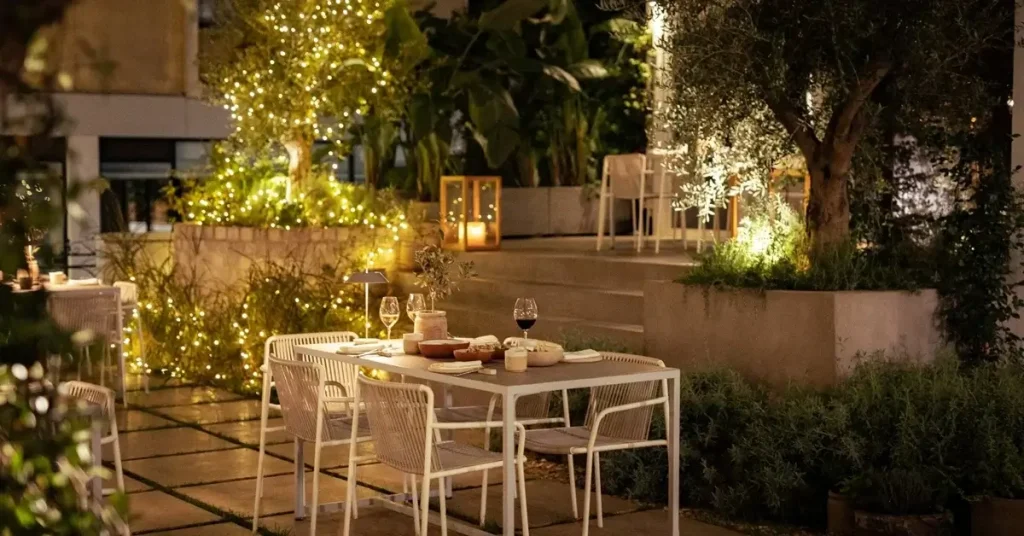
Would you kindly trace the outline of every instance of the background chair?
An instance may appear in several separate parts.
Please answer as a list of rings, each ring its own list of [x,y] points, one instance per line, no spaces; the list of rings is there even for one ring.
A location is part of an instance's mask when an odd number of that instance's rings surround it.
[[[443,487],[444,479],[455,475],[498,468],[503,466],[502,455],[471,445],[453,441],[441,441],[439,432],[448,430],[482,428],[501,428],[501,422],[440,423],[436,421],[433,391],[425,385],[385,383],[359,375],[357,383],[356,395],[357,403],[365,405],[365,414],[379,461],[412,477],[414,520],[419,536],[428,536],[428,510],[431,479],[438,479],[441,530],[442,536],[447,536],[446,498]],[[517,423],[519,442],[516,459],[523,536],[529,535],[524,469],[523,439],[525,432],[523,425]],[[354,463],[354,451],[350,451],[348,489],[343,536],[349,536],[354,502],[357,467]],[[360,431],[360,413],[356,413],[352,429]],[[422,490],[416,491],[416,476],[422,480]],[[481,492],[486,496],[486,488]]]
[[[142,320],[139,308],[138,289],[137,285],[132,282],[119,281],[112,283],[114,287],[120,290],[123,325],[128,324],[130,318],[136,319],[137,336],[139,351],[139,357],[145,364],[145,345]],[[144,392],[149,393],[149,372],[143,369],[140,373],[142,377]],[[116,336],[123,338],[123,334],[117,334]]]
[[[645,227],[643,213],[647,199],[658,199],[660,207],[664,206],[664,187],[653,193],[648,190],[646,159],[645,154],[631,153],[620,155],[609,155],[604,158],[602,169],[602,177],[600,190],[598,224],[597,250],[601,251],[606,226],[608,227],[613,249],[615,238],[615,224],[614,207],[616,199],[627,199],[631,201],[632,222],[636,251],[641,251],[644,243]],[[660,218],[655,218],[655,226],[654,233],[656,237],[660,236]]]
[[[121,335],[117,328],[117,318],[120,313],[121,303],[109,289],[93,289],[71,292],[53,292],[48,295],[48,308],[56,324],[67,331],[88,333],[87,342],[78,349],[78,380],[81,380],[81,367],[84,361],[91,374],[92,366],[90,346],[98,341],[104,341],[101,358],[100,385],[105,387],[105,370],[109,365],[111,343],[116,340],[119,344]],[[123,399],[124,389],[124,364],[123,355],[119,358],[120,370],[120,385]]]
[[[661,405],[667,422],[669,417],[667,381],[638,382],[592,388],[584,426],[530,430],[526,432],[526,448],[539,453],[562,455],[586,454],[586,469],[583,520],[583,535],[587,536],[589,527],[591,477],[596,483],[596,494],[598,526],[603,528],[603,515],[600,478],[600,452],[660,446],[668,446],[667,439],[649,440],[650,427],[655,407]],[[657,359],[635,355],[601,352],[605,360],[665,367],[664,363]],[[576,518],[576,499],[572,496],[574,514]],[[575,495],[575,482],[569,483]],[[655,397],[660,383],[661,395]],[[570,472],[570,480],[574,479],[574,473]]]
[[[340,399],[327,397],[327,374],[323,365],[316,363],[277,359],[270,357],[269,370],[276,380],[281,411],[285,422],[284,429],[298,441],[310,442],[314,444],[313,485],[310,521],[310,536],[315,535],[319,508],[319,478],[321,453],[324,446],[349,445],[352,464],[373,456],[356,457],[357,443],[371,440],[368,433],[357,435],[353,427],[353,418],[358,412],[351,416],[328,413],[327,402],[353,402],[351,398]],[[253,532],[257,532],[263,488],[263,470],[261,457],[258,467],[256,495],[253,518]],[[296,471],[304,471],[303,462],[296,457]],[[296,489],[296,495],[304,497],[305,489]],[[346,502],[356,500],[353,489]]]
[[[99,417],[103,419],[108,423],[107,428],[108,433],[101,437],[101,445],[112,444],[115,471],[116,491],[124,492],[125,488],[117,426],[115,408],[115,398],[114,391],[105,387],[81,381],[69,381],[59,385],[58,390],[64,396],[98,406],[101,410]],[[115,489],[103,489],[103,495],[113,493]],[[102,453],[95,453],[96,461]]]

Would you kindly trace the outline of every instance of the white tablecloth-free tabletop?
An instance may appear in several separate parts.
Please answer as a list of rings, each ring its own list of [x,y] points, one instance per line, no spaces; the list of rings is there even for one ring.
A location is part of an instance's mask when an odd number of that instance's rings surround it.
[[[399,355],[388,357],[377,355],[361,356],[337,354],[338,344],[316,344],[296,347],[295,353],[342,361],[359,366],[365,366],[426,381],[496,394],[502,397],[503,445],[503,535],[512,536],[515,528],[514,487],[516,482],[514,461],[515,407],[513,399],[520,396],[571,389],[586,388],[627,383],[669,380],[670,422],[666,423],[669,436],[669,512],[672,522],[671,536],[679,536],[679,455],[680,373],[678,369],[609,361],[572,364],[560,363],[550,367],[533,367],[522,373],[505,372],[502,362],[492,362],[486,366],[497,371],[497,375],[471,374],[459,376],[428,371],[429,365],[438,361],[419,356]],[[396,341],[391,341],[391,347],[395,347]]]

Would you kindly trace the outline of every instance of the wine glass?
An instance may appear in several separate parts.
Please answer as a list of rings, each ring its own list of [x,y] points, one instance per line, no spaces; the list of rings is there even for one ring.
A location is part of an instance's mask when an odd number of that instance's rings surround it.
[[[425,298],[423,294],[417,293],[413,293],[409,295],[407,303],[407,314],[411,322],[415,322],[416,314],[425,310]]]
[[[379,312],[380,318],[387,328],[387,339],[391,340],[391,329],[397,322],[401,311],[397,296],[387,296],[382,299]]]
[[[514,318],[520,329],[522,329],[524,334],[524,339],[528,339],[528,331],[536,322],[538,315],[538,311],[536,303],[533,298],[520,298],[516,300],[514,308]]]

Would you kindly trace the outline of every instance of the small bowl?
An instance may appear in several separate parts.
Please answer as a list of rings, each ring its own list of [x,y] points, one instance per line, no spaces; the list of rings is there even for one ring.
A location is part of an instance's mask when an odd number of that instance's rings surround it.
[[[470,341],[448,340],[429,340],[420,342],[418,345],[421,354],[425,357],[433,359],[444,359],[454,357],[454,352],[457,350],[467,349],[470,345]]]
[[[499,360],[504,358],[504,349],[490,350],[478,350],[471,348],[467,348],[454,351],[454,356],[457,361],[473,361],[478,360],[484,363],[494,360]]]
[[[545,367],[552,366],[562,361],[564,357],[564,351],[560,349],[556,350],[546,351],[531,351],[527,353],[527,361],[529,367]]]

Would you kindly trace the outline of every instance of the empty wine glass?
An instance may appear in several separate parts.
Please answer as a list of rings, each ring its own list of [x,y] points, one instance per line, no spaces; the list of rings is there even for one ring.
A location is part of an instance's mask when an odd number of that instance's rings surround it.
[[[379,315],[382,322],[387,328],[387,339],[391,340],[391,328],[397,323],[401,310],[397,297],[391,296],[383,297],[380,307]]]
[[[524,335],[524,339],[528,339],[528,331],[535,323],[538,317],[538,310],[535,300],[531,298],[520,298],[516,300],[514,308],[514,318],[519,328],[523,330]]]
[[[425,310],[425,298],[423,294],[417,293],[413,293],[409,295],[407,303],[407,314],[411,322],[415,322],[416,314]]]

